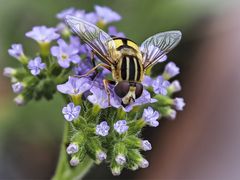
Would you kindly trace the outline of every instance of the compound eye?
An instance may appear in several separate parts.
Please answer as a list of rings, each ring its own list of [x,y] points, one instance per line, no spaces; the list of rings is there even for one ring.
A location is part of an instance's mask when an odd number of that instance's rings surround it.
[[[122,98],[127,95],[127,94],[129,91],[130,87],[129,82],[125,81],[123,81],[119,82],[115,87],[114,90],[117,95],[121,98]]]
[[[142,95],[143,89],[143,85],[141,83],[137,83],[136,85],[135,96],[136,94],[136,99],[140,97]]]

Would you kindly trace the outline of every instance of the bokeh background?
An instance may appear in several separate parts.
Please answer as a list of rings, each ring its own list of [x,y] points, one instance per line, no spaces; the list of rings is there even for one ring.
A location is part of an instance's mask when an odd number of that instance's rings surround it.
[[[14,43],[23,43],[25,52],[30,55],[37,48],[36,43],[24,36],[25,32],[29,31],[33,25],[42,25],[55,26],[58,21],[54,15],[64,9],[71,7],[81,8],[91,11],[95,4],[109,6],[122,15],[123,20],[116,24],[119,30],[124,32],[127,36],[140,44],[147,37],[160,31],[178,29],[183,32],[183,40],[177,48],[169,55],[169,59],[176,62],[181,68],[181,73],[178,77],[182,83],[183,89],[179,95],[185,98],[187,105],[184,111],[179,113],[175,121],[161,120],[159,128],[146,128],[143,135],[147,139],[152,143],[153,150],[144,154],[150,162],[150,168],[133,172],[125,170],[120,177],[113,177],[105,164],[92,169],[84,179],[240,179],[240,63],[240,2],[231,0],[226,1],[218,0],[77,0],[43,0],[39,1],[25,0],[0,0],[0,73],[4,66],[17,66],[17,61],[8,56],[7,49]],[[58,155],[64,121],[60,112],[63,105],[62,99],[57,96],[50,102],[43,100],[37,103],[31,102],[23,107],[17,107],[12,100],[14,96],[8,79],[0,75],[0,179],[48,179],[53,175]]]

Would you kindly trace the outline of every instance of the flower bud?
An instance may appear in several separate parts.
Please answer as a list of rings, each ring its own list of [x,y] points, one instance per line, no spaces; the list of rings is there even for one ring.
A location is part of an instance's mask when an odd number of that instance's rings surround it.
[[[173,100],[174,107],[175,105],[176,110],[181,111],[182,111],[185,105],[184,99],[182,98],[178,98],[178,97]]]
[[[176,80],[172,82],[168,88],[169,95],[170,94],[175,93],[181,91],[181,86],[178,80]]]
[[[147,168],[149,165],[149,163],[146,159],[142,158],[139,164],[139,167],[142,168]]]
[[[21,95],[19,95],[14,98],[14,102],[18,105],[20,106],[25,104],[25,100],[24,96],[20,94]]]
[[[96,159],[100,161],[101,162],[107,158],[107,154],[106,153],[102,151],[98,151],[96,154]]]
[[[24,87],[24,86],[21,82],[17,82],[13,84],[12,83],[12,88],[14,93],[21,93],[23,91]]]
[[[3,75],[7,77],[12,77],[16,74],[17,70],[13,68],[9,67],[5,67],[3,71]]]
[[[79,146],[75,143],[71,143],[67,148],[66,150],[67,154],[73,154],[78,152],[79,150]]]
[[[116,164],[122,165],[126,163],[126,157],[122,154],[118,154],[115,159],[115,161],[118,163]]]
[[[111,173],[112,171],[113,176],[119,176],[121,173],[121,167],[117,166],[115,166],[111,168]]]
[[[142,140],[141,145],[142,150],[147,151],[151,150],[152,148],[151,143],[147,140]]]
[[[78,165],[80,161],[79,161],[78,157],[75,156],[74,155],[70,161],[70,165],[73,166],[77,166]]]

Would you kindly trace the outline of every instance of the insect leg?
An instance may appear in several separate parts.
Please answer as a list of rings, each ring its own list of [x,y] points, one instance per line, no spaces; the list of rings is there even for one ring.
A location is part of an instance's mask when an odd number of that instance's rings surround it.
[[[111,71],[111,67],[109,65],[102,63],[100,63],[94,67],[86,73],[82,75],[74,75],[74,77],[78,77],[79,78],[88,76],[96,70],[97,68],[102,66],[103,67]]]
[[[103,80],[104,87],[108,97],[108,104],[110,107],[110,92],[108,84],[109,86],[109,82],[110,84],[114,83],[115,85],[115,82],[110,80],[104,79]]]

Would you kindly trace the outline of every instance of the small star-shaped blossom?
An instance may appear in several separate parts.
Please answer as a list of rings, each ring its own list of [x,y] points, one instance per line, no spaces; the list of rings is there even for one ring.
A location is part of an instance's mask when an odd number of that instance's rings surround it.
[[[53,46],[51,49],[51,54],[55,57],[57,57],[58,63],[61,67],[66,68],[68,68],[70,66],[70,62],[72,62],[76,64],[80,62],[81,59],[80,59],[79,55],[77,55],[79,51],[77,47],[76,49],[76,46],[72,44],[69,45],[62,39],[57,40],[58,46]]]
[[[164,73],[168,75],[166,76],[169,76],[169,78],[173,77],[179,74],[180,68],[179,70],[179,66],[178,68],[174,62],[169,62],[165,67]]]
[[[115,124],[114,122],[114,127],[115,131],[116,131],[120,134],[121,134],[125,133],[128,129],[129,128],[127,124],[127,121],[125,120],[118,120]]]
[[[90,89],[92,85],[91,85],[92,83],[89,78],[83,77],[79,78],[70,76],[69,77],[67,82],[63,84],[57,85],[57,90],[62,93],[64,94],[75,95],[79,95]]]
[[[159,112],[155,111],[150,107],[146,108],[148,109],[144,109],[143,115],[142,117],[144,120],[149,126],[156,127],[160,124],[159,123],[157,120],[160,116]]]
[[[115,22],[121,20],[121,16],[117,13],[113,11],[113,10],[108,7],[104,6],[100,6],[96,5],[95,8],[95,10],[99,18],[99,20],[106,24],[108,23]]]
[[[178,97],[174,99],[174,105],[176,109],[177,110],[182,111],[185,105],[186,105],[183,98],[178,98]]]
[[[167,88],[169,87],[170,83],[169,81],[163,80],[165,79],[161,76],[158,76],[154,81],[153,79],[152,85],[155,93],[158,94],[167,95]]]
[[[28,69],[30,70],[32,75],[36,76],[36,75],[40,74],[41,70],[45,69],[46,68],[46,64],[44,63],[42,63],[42,61],[40,57],[36,57],[35,59],[29,61],[28,65]]]
[[[17,59],[18,59],[22,56],[24,55],[22,44],[12,44],[11,49],[8,49],[8,51],[9,55]]]
[[[63,107],[62,112],[64,116],[64,118],[68,121],[73,121],[73,120],[78,118],[81,108],[80,106],[75,106],[74,103],[70,102],[72,103],[70,103],[65,107]]]
[[[49,43],[54,40],[58,39],[60,36],[60,35],[56,33],[56,30],[58,29],[53,28],[49,28],[45,26],[35,26],[37,27],[33,27],[32,31],[27,32],[25,35],[28,37],[33,39],[39,43]]]
[[[101,123],[96,126],[96,134],[102,136],[107,136],[110,129],[110,128],[107,123],[106,121],[102,121]]]
[[[17,82],[13,84],[12,83],[12,88],[14,93],[21,93],[22,92],[24,87],[22,83],[21,82]]]

